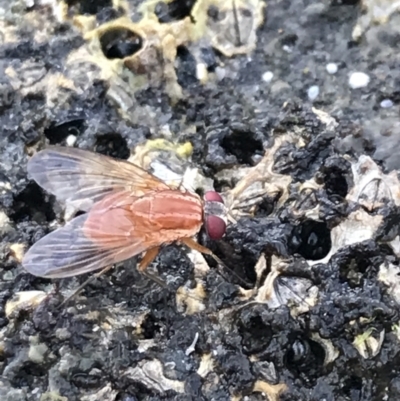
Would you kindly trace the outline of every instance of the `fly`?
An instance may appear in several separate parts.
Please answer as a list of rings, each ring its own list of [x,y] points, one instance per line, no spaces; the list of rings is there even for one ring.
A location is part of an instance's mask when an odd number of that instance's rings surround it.
[[[102,269],[96,276],[107,270],[113,265],[143,253],[145,253],[137,269],[144,273],[149,264],[156,258],[161,246],[177,242],[181,242],[190,248],[211,256],[222,266],[220,259],[207,248],[196,242],[193,238],[204,224],[210,239],[218,240],[226,233],[226,211],[222,197],[215,191],[206,192],[203,199],[197,194],[170,187],[163,181],[134,164],[92,152],[74,148],[51,146],[37,153],[29,160],[27,168],[29,176],[48,192],[85,213],[73,219],[64,226],[43,237],[28,250],[23,259],[22,265],[30,274],[47,278],[61,278],[74,276]]]

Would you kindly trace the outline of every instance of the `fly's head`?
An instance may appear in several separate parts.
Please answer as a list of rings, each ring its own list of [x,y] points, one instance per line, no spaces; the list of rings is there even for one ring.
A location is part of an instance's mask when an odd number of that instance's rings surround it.
[[[217,192],[213,191],[207,191],[204,196],[204,222],[206,231],[209,237],[214,240],[218,240],[222,238],[225,233],[227,224],[226,221],[227,212],[222,198]]]

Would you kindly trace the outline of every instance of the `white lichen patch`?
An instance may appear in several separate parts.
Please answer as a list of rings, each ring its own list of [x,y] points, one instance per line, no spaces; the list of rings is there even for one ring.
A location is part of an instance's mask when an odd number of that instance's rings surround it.
[[[365,32],[370,26],[379,24],[383,24],[387,23],[392,14],[400,10],[400,0],[362,0],[361,5],[363,12],[359,18],[356,25],[353,30],[352,34],[353,40],[359,40]]]
[[[68,398],[60,395],[58,392],[48,391],[50,392],[43,393],[40,398],[40,401],[68,401]]]
[[[163,139],[157,139],[153,140],[149,140],[142,144],[135,147],[134,152],[128,160],[128,161],[141,167],[145,170],[150,172],[157,177],[167,183],[170,187],[195,192],[197,188],[202,188],[204,191],[213,190],[213,180],[204,176],[200,169],[191,165],[190,160],[193,151],[193,147],[190,142],[178,143]]]
[[[206,292],[204,287],[202,283],[198,282],[195,288],[179,287],[176,294],[176,302],[178,311],[185,314],[190,315],[201,312],[205,310],[205,305],[204,301],[206,298]]]
[[[155,16],[151,18],[145,18],[137,23],[134,23],[126,16],[104,24],[93,30],[86,33],[84,37],[88,42],[89,48],[94,57],[94,59],[103,71],[103,78],[109,81],[111,85],[121,84],[127,92],[133,93],[148,86],[150,81],[155,86],[165,84],[167,92],[171,98],[177,100],[182,97],[182,89],[178,83],[174,65],[178,47],[187,43],[191,40],[191,23],[189,17],[172,24],[160,24]],[[141,39],[142,46],[133,54],[123,58],[109,58],[103,53],[102,42],[105,38],[115,33],[116,36],[119,32],[129,32]]]
[[[400,184],[396,171],[392,171],[388,174],[384,174],[379,166],[368,156],[360,156],[357,162],[352,164],[352,171],[355,185],[348,194],[346,198],[349,202],[357,203],[361,205],[370,212],[387,204],[388,201],[392,201],[395,205],[400,206]]]
[[[185,18],[166,22],[160,22],[155,11],[157,3],[153,0],[144,1],[136,10],[128,1],[113,0],[114,9],[124,11],[122,17],[99,25],[94,15],[77,15],[78,8],[72,12],[66,1],[59,1],[54,3],[53,11],[59,21],[71,21],[81,32],[86,41],[90,55],[87,61],[94,62],[101,70],[101,78],[109,82],[109,96],[119,105],[121,112],[126,113],[135,109],[134,93],[149,86],[159,86],[163,84],[172,102],[176,102],[184,96],[183,91],[178,82],[175,67],[178,46],[188,47],[196,61],[196,76],[203,85],[209,81],[207,67],[201,57],[201,47],[213,47],[226,56],[231,57],[238,54],[246,54],[254,51],[257,40],[257,30],[264,20],[264,10],[266,3],[260,0],[236,0],[232,1],[216,0],[198,0],[191,11]],[[104,43],[109,37],[111,42],[115,41],[121,33],[121,43],[128,36],[137,38],[137,49],[117,57],[111,57],[104,52]],[[131,16],[137,12],[143,16],[140,20],[133,22]]]
[[[5,72],[14,90],[19,91],[24,97],[30,93],[35,93],[43,91],[46,89],[47,81],[47,73],[44,62],[40,60],[36,61],[31,59],[19,62],[16,62],[12,65],[7,66]]]
[[[199,252],[195,250],[190,250],[187,254],[190,260],[193,264],[195,268],[194,273],[196,279],[204,279],[208,273],[210,269],[209,265],[208,264],[203,255]]]
[[[393,240],[389,242],[389,244],[391,247],[394,253],[397,257],[400,257],[400,237],[398,236],[396,236]]]
[[[395,265],[391,263],[384,263],[379,267],[378,280],[380,281],[388,287],[388,292],[400,306],[400,267]]]
[[[44,361],[49,350],[46,344],[45,343],[41,343],[39,342],[39,338],[37,337],[32,336],[31,338],[30,336],[30,345],[28,353],[28,356],[29,360],[33,362],[38,364],[42,364]]]
[[[331,131],[334,131],[337,127],[339,125],[335,118],[334,119],[331,115],[324,111],[316,108],[312,106],[312,111],[323,124],[325,124],[327,129]]]
[[[261,287],[259,289],[254,299],[257,302],[266,303],[271,310],[284,305],[289,306],[292,316],[297,316],[310,310],[317,303],[318,295],[318,289],[309,279],[298,277],[282,276],[290,262],[273,256],[271,263],[271,270]],[[304,263],[305,270],[308,264]]]
[[[385,330],[383,330],[378,333],[375,329],[372,328],[367,330],[363,333],[356,337],[353,342],[353,345],[364,359],[370,359],[375,357],[379,353],[383,343],[385,335]]]
[[[371,215],[364,210],[357,210],[349,215],[346,220],[345,220],[337,226],[332,229],[331,234],[332,245],[330,251],[327,256],[320,260],[316,261],[307,261],[311,265],[319,263],[328,263],[333,255],[340,249],[344,247],[371,239],[383,221],[383,216],[379,215]]]
[[[66,328],[59,328],[55,330],[55,334],[56,338],[62,341],[64,341],[68,340],[71,336],[72,335],[70,331]]]
[[[150,311],[148,310],[140,310],[133,312],[127,309],[125,304],[120,304],[113,307],[108,308],[107,314],[102,314],[97,316],[95,320],[98,321],[102,329],[106,331],[111,331],[120,329],[124,329],[127,327],[132,328],[132,332],[135,332],[139,337],[142,333],[142,325],[145,321]]]
[[[21,311],[32,311],[46,298],[47,294],[42,291],[24,291],[15,293],[13,297],[6,302],[5,309],[6,318],[11,319]]]
[[[255,0],[236,0],[232,1],[220,0],[199,0],[194,7],[192,14],[196,21],[195,32],[195,39],[205,38],[209,40],[214,48],[218,50],[227,57],[231,57],[237,54],[246,54],[255,49],[257,37],[256,31],[263,21],[263,11],[266,5],[265,1]]]
[[[204,378],[210,373],[214,371],[215,363],[211,353],[204,353],[201,357],[200,363],[197,372],[202,378]]]
[[[265,394],[268,400],[269,401],[279,401],[280,397],[281,394],[287,390],[287,385],[283,383],[275,384],[271,384],[265,381],[259,380],[258,379],[255,383],[253,388],[253,392],[260,392]]]
[[[242,215],[251,214],[252,207],[264,196],[268,196],[272,198],[278,198],[277,208],[287,200],[289,193],[289,186],[293,179],[288,175],[279,174],[273,171],[274,159],[275,154],[278,148],[282,146],[285,142],[294,142],[297,140],[289,134],[281,137],[277,137],[272,147],[266,150],[265,154],[261,161],[255,166],[246,170],[245,175],[240,179],[235,187],[226,194],[227,201],[226,202],[228,208],[234,217]]]
[[[117,397],[119,393],[119,391],[113,389],[111,385],[112,384],[108,384],[98,391],[91,394],[85,395],[81,397],[81,401],[94,401],[103,400],[112,401],[116,400]]]
[[[144,143],[135,147],[134,154],[127,160],[130,162],[138,165],[147,170],[155,160],[159,158],[161,152],[166,152],[174,154],[178,157],[182,159],[186,159],[190,157],[193,151],[193,147],[190,142],[180,143],[174,143],[165,139],[160,139],[149,140]],[[170,136],[169,131],[168,132],[168,136]],[[164,130],[164,134],[165,132],[168,130]]]
[[[138,346],[138,352],[140,353],[144,353],[148,352],[151,348],[156,346],[156,341],[153,339],[146,339],[144,340],[140,340]]]
[[[114,388],[110,385],[112,384],[108,384],[94,394],[92,394],[84,395],[81,399],[81,401],[96,401],[101,400],[114,401],[119,393],[119,391],[112,389]]]
[[[14,259],[20,263],[21,263],[22,260],[24,255],[25,245],[20,243],[13,243],[15,244],[11,244],[9,248],[10,250],[11,255]]]
[[[184,391],[185,383],[177,380],[171,380],[165,377],[163,371],[163,366],[159,360],[154,359],[152,360],[146,360],[139,362],[137,366],[130,368],[125,371],[124,376],[132,381],[142,383],[140,384],[147,387],[147,388],[160,393],[165,393],[166,391],[173,390],[179,393],[183,393]]]
[[[319,220],[320,210],[320,204],[318,201],[317,194],[320,189],[322,189],[322,185],[316,183],[314,178],[303,183],[297,183],[293,185],[293,189],[296,189],[299,196],[287,205],[291,211],[292,215],[300,219],[303,218],[307,218],[316,220]]]

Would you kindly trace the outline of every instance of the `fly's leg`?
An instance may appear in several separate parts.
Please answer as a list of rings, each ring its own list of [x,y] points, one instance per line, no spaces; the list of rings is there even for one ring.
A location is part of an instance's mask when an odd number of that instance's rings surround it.
[[[224,263],[209,249],[201,245],[193,239],[191,238],[185,238],[180,240],[183,243],[190,248],[199,252],[210,256],[219,264],[224,267],[225,267]]]
[[[104,268],[90,277],[82,284],[69,296],[60,304],[59,308],[60,308],[70,301],[73,298],[89,283],[93,281],[95,279],[99,277],[103,274],[109,271],[113,266],[114,265],[111,265]]]
[[[246,288],[250,285],[246,281],[225,265],[220,258],[215,255],[211,250],[201,245],[191,238],[185,238],[180,240],[181,242],[190,248],[199,252],[210,256],[222,267],[233,274],[241,283],[245,285]]]
[[[159,247],[155,247],[148,250],[147,250],[138,266],[138,270],[142,273],[146,270],[148,266],[152,263],[157,256],[159,252],[160,248]]]
[[[139,271],[148,278],[152,280],[164,288],[167,288],[167,285],[161,280],[157,277],[145,271],[149,264],[155,259],[159,252],[159,247],[150,249],[146,252],[139,265],[138,268]],[[69,296],[60,304],[60,308],[70,301],[72,299],[80,292],[81,292],[84,287],[95,279],[99,277],[103,274],[109,271],[114,265],[111,265],[106,267],[90,277],[82,284]]]
[[[159,253],[160,247],[156,247],[149,249],[145,254],[138,266],[138,271],[148,278],[149,279],[155,282],[163,288],[168,289],[168,287],[166,283],[158,277],[146,271],[147,267],[152,263]]]

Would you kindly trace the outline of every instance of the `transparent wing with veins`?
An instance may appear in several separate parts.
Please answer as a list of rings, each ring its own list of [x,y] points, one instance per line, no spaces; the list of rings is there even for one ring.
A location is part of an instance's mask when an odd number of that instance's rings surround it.
[[[66,202],[80,210],[87,211],[96,203],[109,194],[121,191],[129,191],[131,196],[139,197],[151,191],[170,189],[165,183],[134,164],[121,160],[117,160],[100,154],[75,148],[51,146],[35,154],[28,162],[28,174],[43,188],[54,195],[60,200]]]
[[[75,218],[65,225],[42,238],[31,247],[25,255],[22,264],[27,271],[34,275],[49,278],[59,278],[73,276],[93,271],[123,261],[141,253],[154,245],[147,239],[150,227],[138,224],[133,224],[130,209],[126,207],[126,203],[134,205],[135,198],[129,198],[128,194],[121,191],[119,203],[115,194],[110,195],[103,200],[106,205],[108,198],[113,198],[109,208],[99,208],[94,212],[86,213]]]
[[[93,271],[123,261],[141,253],[154,245],[149,240],[148,226],[132,221],[132,212],[130,208],[134,207],[135,201],[146,194],[155,191],[166,190],[170,188],[162,181],[133,164],[91,152],[78,149],[53,146],[35,154],[28,163],[28,173],[38,184],[61,200],[66,202],[81,210],[90,212],[75,218],[64,226],[47,235],[33,245],[25,255],[22,263],[25,269],[34,275],[51,278],[68,277]],[[97,205],[93,213],[93,205]]]

